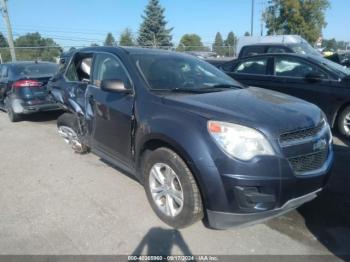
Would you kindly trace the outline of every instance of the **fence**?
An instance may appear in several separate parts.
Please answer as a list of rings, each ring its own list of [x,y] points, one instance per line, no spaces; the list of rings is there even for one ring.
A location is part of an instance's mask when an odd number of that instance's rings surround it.
[[[57,62],[62,52],[67,51],[73,48],[77,49],[79,48],[88,47],[86,46],[40,46],[38,47],[30,46],[28,47],[15,47],[16,59],[19,61],[37,60]],[[172,46],[156,46],[152,47],[148,46],[144,48],[154,48],[190,53],[198,56],[207,57],[231,57],[235,56],[235,46],[216,46],[208,45],[206,46],[180,46],[176,47]],[[3,63],[11,61],[10,49],[8,47],[0,48],[0,62]]]

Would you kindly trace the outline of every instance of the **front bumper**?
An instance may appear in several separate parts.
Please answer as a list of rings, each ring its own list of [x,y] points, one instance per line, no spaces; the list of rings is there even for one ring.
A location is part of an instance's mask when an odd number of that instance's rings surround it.
[[[312,200],[316,198],[318,194],[322,189],[319,189],[310,193],[290,200],[285,203],[282,207],[271,210],[266,211],[257,213],[245,213],[247,214],[239,213],[230,213],[207,210],[207,215],[209,226],[215,229],[225,229],[230,227],[241,226],[246,226],[263,222],[264,221],[284,214],[295,209],[303,204]]]

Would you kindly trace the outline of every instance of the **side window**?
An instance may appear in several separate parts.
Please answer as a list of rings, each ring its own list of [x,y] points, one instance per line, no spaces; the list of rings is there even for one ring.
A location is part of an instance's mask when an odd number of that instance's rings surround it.
[[[220,66],[219,69],[223,70],[225,72],[231,72],[234,66],[232,61],[225,63]]]
[[[68,67],[65,75],[68,80],[71,81],[79,81],[75,65],[76,64],[72,61]]]
[[[287,77],[292,77],[303,78],[307,76],[308,74],[313,73],[321,74],[323,78],[327,78],[327,75],[323,72],[316,66],[309,63],[303,60],[296,58],[289,57],[285,58],[277,57],[275,60],[275,74],[276,76]]]
[[[237,65],[235,69],[234,68],[234,73],[243,74],[250,74],[261,75],[265,75],[267,71],[267,64],[268,58],[266,57],[262,57],[264,58],[254,58],[247,60],[244,61]]]
[[[241,58],[242,57],[244,57],[253,56],[253,55],[265,53],[265,46],[262,46],[259,45],[255,46],[249,46],[243,47],[242,52]]]
[[[4,65],[2,65],[0,69],[0,77],[1,79],[9,77],[8,76],[8,67]]]
[[[90,81],[92,58],[92,54],[81,54],[77,53],[71,62],[68,66],[65,76],[69,81],[88,82]]]
[[[267,53],[285,53],[287,52],[285,48],[284,47],[274,46],[273,47],[269,47],[267,50]]]
[[[113,55],[109,54],[101,54],[96,54],[93,69],[93,74],[92,78],[94,86],[100,87],[102,81],[105,80],[122,80],[128,88],[129,86],[130,88],[130,82],[126,71],[122,64],[122,63],[118,58]]]

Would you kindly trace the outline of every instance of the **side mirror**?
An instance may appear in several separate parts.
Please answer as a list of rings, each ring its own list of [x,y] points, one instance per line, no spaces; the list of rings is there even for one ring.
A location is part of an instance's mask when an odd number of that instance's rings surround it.
[[[116,79],[114,80],[102,80],[100,86],[101,90],[105,91],[116,92],[122,93],[129,94],[133,91],[132,90],[127,88],[122,80]]]
[[[342,79],[343,82],[350,82],[350,75],[347,76],[343,78]]]
[[[350,59],[347,58],[345,59],[340,63],[344,66],[349,67],[350,67]]]
[[[324,76],[323,75],[323,74],[315,72],[312,72],[308,74],[305,77],[305,81],[313,83],[311,82],[320,82]]]

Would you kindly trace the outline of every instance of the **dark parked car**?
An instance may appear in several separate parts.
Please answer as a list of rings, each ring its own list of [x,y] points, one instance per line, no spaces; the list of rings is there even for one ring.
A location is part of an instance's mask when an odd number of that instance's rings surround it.
[[[338,54],[340,53],[335,53],[329,56],[326,56],[325,58],[330,60],[343,66],[348,67],[350,68],[350,53]]]
[[[338,128],[342,135],[350,138],[350,70],[333,62],[321,57],[309,56],[293,54],[264,54],[238,60],[224,64],[219,67],[236,80],[247,85],[259,87],[274,90],[301,98],[315,104],[321,108],[327,116],[330,126]]]
[[[57,122],[59,132],[75,151],[81,153],[91,151],[105,160],[135,176],[144,186],[149,201],[156,214],[166,223],[176,228],[187,226],[205,217],[211,227],[222,228],[256,222],[285,213],[316,197],[327,181],[333,159],[332,136],[324,115],[318,107],[302,100],[271,91],[244,87],[213,66],[193,56],[160,50],[129,48],[96,47],[83,49],[76,52],[64,71],[52,79],[50,86],[58,100],[70,111],[62,115]]]
[[[20,120],[21,116],[41,111],[48,111],[61,109],[49,94],[46,85],[49,80],[56,72],[58,68],[56,64],[48,62],[18,62],[14,63],[0,64],[0,108],[7,111],[10,119],[13,122]]]

